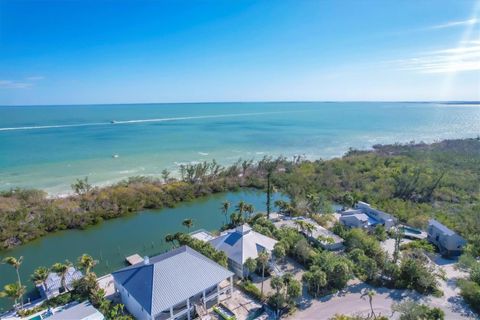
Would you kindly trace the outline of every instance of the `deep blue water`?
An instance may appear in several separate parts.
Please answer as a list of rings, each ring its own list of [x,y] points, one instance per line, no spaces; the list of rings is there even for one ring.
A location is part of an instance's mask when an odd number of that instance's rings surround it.
[[[133,175],[155,175],[165,168],[175,171],[179,164],[214,159],[223,164],[231,163],[240,158],[260,158],[266,155],[285,155],[303,154],[309,158],[329,158],[342,155],[349,147],[368,148],[378,143],[408,142],[413,140],[429,142],[447,138],[475,137],[480,134],[480,107],[467,105],[446,105],[427,103],[354,103],[211,103],[189,104],[155,104],[0,107],[0,189],[8,189],[15,186],[41,188],[53,193],[65,192],[76,178],[88,176],[90,181],[97,184],[109,183]]]

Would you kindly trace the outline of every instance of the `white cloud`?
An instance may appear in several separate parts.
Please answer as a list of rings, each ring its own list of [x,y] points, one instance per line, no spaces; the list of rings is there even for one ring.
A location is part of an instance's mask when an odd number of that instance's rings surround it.
[[[32,86],[32,83],[22,81],[6,80],[0,80],[0,88],[7,89],[20,89],[27,88]]]
[[[471,19],[459,21],[452,21],[441,24],[436,25],[428,27],[427,29],[442,29],[454,27],[465,26],[469,26],[474,25],[480,23],[480,20],[476,18],[471,18]]]
[[[471,71],[476,71],[480,70],[480,44],[475,40],[473,41],[465,41],[462,47],[450,48],[428,52],[420,54],[416,57],[394,61],[399,67],[402,70],[416,71],[422,73],[451,73]]]
[[[29,76],[31,77],[27,77],[23,80],[10,80],[4,79],[6,80],[0,80],[0,89],[22,89],[32,87],[35,83],[44,79],[46,78],[42,76]]]

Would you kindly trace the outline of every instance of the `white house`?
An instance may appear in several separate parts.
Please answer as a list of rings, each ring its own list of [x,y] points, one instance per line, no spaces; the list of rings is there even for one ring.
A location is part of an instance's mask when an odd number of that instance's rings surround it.
[[[340,222],[344,225],[350,228],[365,228],[369,227],[371,223],[368,215],[367,215],[359,210],[348,210],[343,212],[339,219]]]
[[[367,215],[371,218],[376,219],[377,223],[382,225],[387,229],[389,229],[395,225],[396,221],[396,220],[392,215],[371,207],[370,204],[360,201],[355,205],[356,209],[361,211]]]
[[[243,267],[248,258],[256,259],[261,251],[266,251],[271,253],[277,241],[273,239],[252,230],[248,224],[243,225],[238,227],[224,232],[218,237],[208,242],[217,250],[225,252],[228,258],[229,268],[239,277],[243,277],[248,275],[248,269]]]
[[[59,312],[55,312],[53,315],[48,317],[49,320],[104,320],[105,318],[102,313],[100,313],[97,309],[92,306],[90,302],[87,301],[82,303],[67,306]]]
[[[427,230],[428,234],[428,240],[437,246],[442,254],[446,256],[453,256],[458,255],[462,252],[463,248],[466,243],[465,239],[436,220],[433,219],[429,221]]]
[[[65,288],[62,288],[61,277],[56,273],[50,272],[45,282],[46,283],[40,283],[36,285],[38,292],[39,290],[40,296],[44,299],[50,299],[57,296],[62,293],[63,293]],[[81,271],[77,270],[73,267],[69,267],[67,273],[65,277],[65,282],[68,290],[73,290],[73,282],[82,278],[83,276]]]
[[[191,319],[195,310],[205,310],[218,303],[221,295],[231,296],[233,289],[233,273],[187,246],[183,246],[152,258],[145,257],[143,262],[134,265],[112,273],[115,289],[120,295],[122,302],[126,308],[136,319],[141,320]]]
[[[383,225],[387,230],[396,225],[396,218],[389,214],[379,210],[373,208],[367,203],[359,201],[355,206],[355,209],[349,209],[341,212],[340,222],[349,227],[354,227],[365,228],[374,227],[378,225]]]

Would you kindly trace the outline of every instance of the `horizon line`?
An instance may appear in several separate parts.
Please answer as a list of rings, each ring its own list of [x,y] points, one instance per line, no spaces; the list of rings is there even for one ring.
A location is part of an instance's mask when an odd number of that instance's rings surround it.
[[[143,102],[113,103],[82,103],[60,104],[22,104],[0,105],[0,107],[31,107],[54,106],[74,107],[75,106],[98,106],[121,105],[155,105],[162,104],[160,105],[175,104],[232,104],[255,103],[265,103],[263,104],[272,103],[438,103],[453,104],[457,103],[464,104],[476,104],[480,103],[480,100],[254,100],[250,101],[202,101],[194,102],[190,101],[180,102]]]

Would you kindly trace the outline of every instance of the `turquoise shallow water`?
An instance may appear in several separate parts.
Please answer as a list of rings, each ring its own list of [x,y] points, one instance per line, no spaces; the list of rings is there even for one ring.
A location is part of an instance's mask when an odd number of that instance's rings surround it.
[[[56,106],[0,107],[0,189],[8,189],[15,186],[41,188],[53,193],[61,193],[69,190],[71,183],[77,178],[88,176],[90,181],[97,184],[107,184],[132,175],[155,175],[165,168],[175,171],[179,164],[214,159],[223,164],[231,163],[240,158],[259,158],[265,155],[286,155],[303,154],[309,158],[328,158],[342,155],[349,147],[368,148],[377,143],[407,142],[412,140],[429,142],[446,138],[474,137],[480,134],[480,106],[445,105],[426,103],[356,103],[228,103]]]

